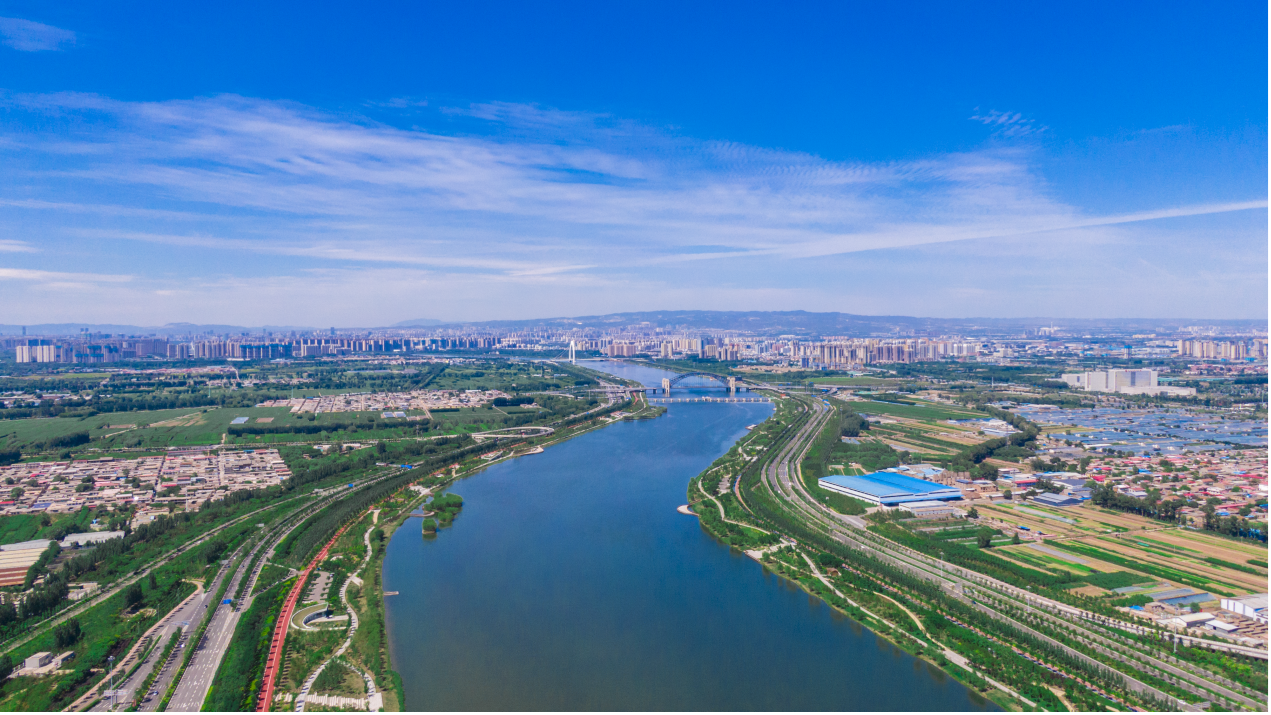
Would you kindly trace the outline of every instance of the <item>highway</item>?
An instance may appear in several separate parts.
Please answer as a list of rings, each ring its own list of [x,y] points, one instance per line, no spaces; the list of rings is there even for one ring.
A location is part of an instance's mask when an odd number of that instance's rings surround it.
[[[10,652],[40,635],[47,630],[103,602],[121,591],[128,586],[139,581],[155,569],[167,563],[177,556],[204,543],[217,534],[229,527],[293,500],[308,498],[309,493],[288,498],[253,511],[208,530],[195,539],[155,559],[134,572],[129,576],[115,582],[92,597],[81,600],[71,607],[44,621],[33,625],[25,634],[0,645],[0,651]]]
[[[220,586],[229,573],[238,554],[237,551],[227,559],[209,587],[174,624],[182,629],[183,633],[178,645],[160,667],[160,672],[146,693],[140,694],[141,702],[138,709],[144,712],[154,712],[158,707],[163,697],[176,674],[185,654],[185,649],[190,646],[189,639],[205,616]],[[139,672],[130,683],[131,688],[139,687],[146,677]],[[152,658],[157,658],[160,653],[156,652]],[[156,664],[150,664],[151,669]]]
[[[200,643],[194,645],[195,652],[182,674],[175,692],[166,709],[171,711],[188,712],[200,710],[213,681],[221,659],[237,624],[240,613],[235,604],[208,604],[203,606],[215,608],[211,620]],[[250,559],[244,559],[243,566],[236,570],[226,592],[227,597],[235,593]],[[157,706],[157,699],[151,705]]]
[[[329,504],[335,497],[330,495],[317,503],[288,515],[263,536],[249,555],[239,564],[225,593],[225,598],[233,600],[246,578],[242,597],[234,600],[231,604],[208,604],[214,609],[209,624],[188,665],[180,675],[180,680],[166,710],[183,712],[198,711],[206,698],[241,615],[254,601],[254,591],[260,574],[279,543],[311,514]],[[259,558],[267,545],[269,549]]]
[[[242,612],[251,606],[254,599],[254,590],[261,571],[283,539],[310,516],[354,491],[403,473],[400,468],[360,480],[353,489],[341,489],[325,492],[320,500],[303,506],[277,521],[262,537],[249,555],[240,562],[225,593],[227,598],[233,598],[242,583],[243,597],[230,604],[208,604],[214,607],[209,624],[189,663],[179,677],[177,688],[166,710],[173,711],[199,711],[206,698]],[[161,697],[165,690],[158,690]]]
[[[183,629],[198,610],[205,592],[200,584],[194,593],[184,599],[141,637],[110,673],[65,709],[69,711],[82,711],[90,704],[89,711],[102,712],[125,709],[132,704],[134,693],[154,669],[156,663],[171,635]],[[131,675],[124,680],[122,676],[130,671]]]

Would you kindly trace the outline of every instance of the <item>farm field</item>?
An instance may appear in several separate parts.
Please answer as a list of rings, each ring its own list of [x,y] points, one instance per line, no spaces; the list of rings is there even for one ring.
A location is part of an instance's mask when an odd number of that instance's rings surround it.
[[[1086,560],[1086,566],[1101,571],[1117,570],[1137,572],[1156,579],[1167,580],[1174,585],[1208,591],[1216,596],[1265,592],[1267,582],[1266,549],[1203,532],[1174,527],[1131,514],[1118,513],[1087,505],[1079,508],[1055,509],[1026,503],[1015,505],[976,505],[982,515],[1010,524],[1026,526],[1032,531],[1047,534],[1046,545]],[[1029,563],[1050,558],[1039,552],[1016,559]],[[1072,564],[1053,563],[1046,565],[1079,572]],[[1046,516],[1068,519],[1076,523],[1070,524]],[[1248,562],[1262,558],[1260,566]]]
[[[863,414],[892,416],[932,422],[953,419],[967,419],[988,418],[986,414],[939,404],[920,402],[910,405],[869,400],[849,402],[854,410]]]
[[[1266,591],[1267,582],[1267,570],[1222,559],[1249,571],[1247,572],[1218,563],[1205,562],[1206,552],[1226,553],[1225,549],[1221,550],[1202,546],[1201,553],[1192,555],[1181,551],[1171,552],[1139,540],[1132,531],[1123,534],[1081,540],[1082,545],[1091,545],[1134,561],[1152,565],[1165,569],[1175,569],[1183,571],[1193,577],[1190,585],[1200,588],[1219,589],[1225,596]]]
[[[82,418],[67,418],[59,417],[0,421],[0,443],[12,447],[25,447],[54,438],[67,436],[78,432],[87,431],[96,439],[102,436],[101,429],[108,433],[118,431],[106,429],[111,425],[133,425],[138,426],[171,420],[199,413],[203,408],[184,408],[165,410],[109,413],[99,414]]]
[[[1082,558],[1080,563],[1065,559],[1058,558],[1038,550],[1030,544],[1021,544],[1001,547],[994,551],[998,556],[1006,556],[1027,566],[1035,568],[1067,571],[1082,576],[1100,572],[1111,572],[1119,570],[1115,565],[1103,563],[1090,559]]]
[[[952,411],[944,406],[921,402],[915,405],[904,405],[872,401],[848,400],[847,405],[856,412],[872,417],[882,417],[888,421],[882,424],[872,424],[868,435],[862,434],[862,438],[871,439],[887,444],[895,449],[908,452],[920,459],[936,461],[953,456],[968,446],[977,444],[985,439],[975,427],[950,424],[949,419],[986,418],[984,414],[968,411]]]

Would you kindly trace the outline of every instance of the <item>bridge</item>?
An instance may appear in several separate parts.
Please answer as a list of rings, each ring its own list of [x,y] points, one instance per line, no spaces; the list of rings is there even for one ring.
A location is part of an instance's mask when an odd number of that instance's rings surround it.
[[[669,395],[673,387],[692,377],[702,377],[709,378],[718,382],[731,393],[735,393],[739,387],[747,386],[747,382],[742,378],[720,375],[716,373],[704,372],[691,372],[678,374],[673,378],[662,378],[661,391]],[[649,392],[657,392],[659,388],[642,388]]]
[[[731,378],[714,373],[704,372],[692,372],[680,374],[669,380],[669,384],[673,387],[685,380],[692,377],[706,377],[717,381],[723,384],[723,386],[730,388],[735,388],[736,383],[738,382],[737,378]]]
[[[759,396],[757,397],[697,397],[675,398],[667,398],[655,397],[648,400],[651,404],[661,404],[703,402],[732,403],[767,402],[772,401],[767,397]]]

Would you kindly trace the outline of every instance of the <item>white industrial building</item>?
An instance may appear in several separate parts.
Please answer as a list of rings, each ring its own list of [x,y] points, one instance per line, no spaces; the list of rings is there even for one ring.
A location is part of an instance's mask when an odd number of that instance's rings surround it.
[[[1264,623],[1268,623],[1267,607],[1268,603],[1268,593],[1264,593],[1235,598],[1222,598],[1220,604],[1223,609],[1242,616]]]
[[[1194,388],[1186,387],[1164,386],[1159,384],[1157,371],[1145,369],[1134,370],[1120,369],[1111,369],[1103,371],[1091,371],[1080,373],[1065,373],[1060,378],[1070,386],[1087,391],[1127,394],[1163,395],[1186,396],[1197,394]]]

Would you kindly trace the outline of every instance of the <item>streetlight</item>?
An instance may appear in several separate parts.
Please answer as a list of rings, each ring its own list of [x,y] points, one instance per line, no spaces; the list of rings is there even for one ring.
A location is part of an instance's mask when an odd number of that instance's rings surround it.
[[[114,675],[113,670],[113,662],[115,658],[114,656],[108,656],[108,668],[110,671],[110,682],[111,690],[110,695],[112,711],[116,704],[115,700],[116,696],[113,686],[113,679]]]

